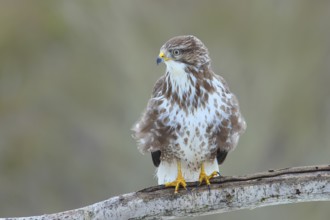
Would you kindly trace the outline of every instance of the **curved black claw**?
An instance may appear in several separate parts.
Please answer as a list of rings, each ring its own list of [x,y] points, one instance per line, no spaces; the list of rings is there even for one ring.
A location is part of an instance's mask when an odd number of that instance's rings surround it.
[[[210,185],[206,185],[208,186],[209,194],[211,194],[211,192]]]
[[[198,190],[199,185],[200,185],[198,181],[196,181],[195,191],[196,190]]]

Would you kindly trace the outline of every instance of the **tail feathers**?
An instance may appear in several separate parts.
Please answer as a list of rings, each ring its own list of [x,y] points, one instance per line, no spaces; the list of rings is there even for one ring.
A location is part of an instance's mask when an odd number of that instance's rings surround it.
[[[169,162],[165,161],[162,161],[157,169],[156,174],[156,175],[158,179],[158,185],[170,182],[175,181],[177,177],[177,165],[176,161]],[[181,164],[182,174],[184,178],[187,182],[194,182],[198,181],[200,173],[200,169],[195,170],[188,166],[188,164],[181,160]],[[204,166],[206,174],[209,175],[215,171],[219,172],[219,167],[217,162],[215,158],[213,161],[208,161],[204,162]]]
[[[228,152],[229,151],[226,151],[218,149],[217,152],[217,161],[219,165],[223,163],[227,156]]]
[[[153,163],[155,167],[159,167],[160,163],[160,161],[161,151],[159,150],[157,151],[151,152],[151,155]]]

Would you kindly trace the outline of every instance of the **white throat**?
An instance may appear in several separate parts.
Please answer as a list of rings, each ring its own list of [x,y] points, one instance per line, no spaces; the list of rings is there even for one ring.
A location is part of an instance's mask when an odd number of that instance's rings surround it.
[[[171,77],[179,78],[186,75],[188,74],[185,71],[186,65],[184,63],[178,62],[171,60],[165,62],[167,69],[167,73],[168,71],[171,75]]]
[[[165,62],[166,66],[167,67],[166,72],[168,72],[169,79],[171,82],[172,86],[172,90],[177,90],[179,96],[181,96],[183,93],[188,91],[191,85],[188,77],[188,73],[185,71],[186,67],[186,64],[183,63],[170,60]]]

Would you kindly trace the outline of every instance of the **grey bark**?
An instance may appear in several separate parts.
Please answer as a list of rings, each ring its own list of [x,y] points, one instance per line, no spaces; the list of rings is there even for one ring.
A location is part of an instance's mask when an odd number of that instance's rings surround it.
[[[220,177],[212,179],[210,189],[206,186],[196,187],[196,183],[188,183],[188,190],[181,189],[178,194],[174,194],[173,188],[166,188],[162,185],[148,188],[135,192],[117,196],[95,204],[81,208],[64,212],[38,216],[15,218],[2,218],[1,220],[28,220],[35,219],[37,220],[56,219],[143,219],[175,218],[178,217],[207,215],[245,209],[252,209],[266,206],[293,203],[316,201],[330,201],[330,165],[289,168],[278,170],[270,170],[266,172],[242,176]]]

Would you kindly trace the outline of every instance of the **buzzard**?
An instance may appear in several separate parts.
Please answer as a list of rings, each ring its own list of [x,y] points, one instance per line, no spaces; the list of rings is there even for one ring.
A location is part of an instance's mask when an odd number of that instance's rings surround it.
[[[230,92],[228,85],[223,78],[212,71],[210,64],[210,59],[208,50],[202,42],[196,36],[189,35],[173,37],[161,47],[157,63],[166,63],[166,73],[156,83],[146,109],[141,118],[133,127],[134,137],[138,143],[138,149],[143,153],[150,152],[153,163],[157,168],[156,175],[158,179],[158,184],[165,184],[166,187],[173,186],[176,194],[180,186],[186,189],[186,181],[197,181],[210,185],[210,179],[220,174],[218,164],[222,164],[228,153],[236,147],[240,136],[246,130],[246,123],[240,111],[238,102],[234,94]]]

